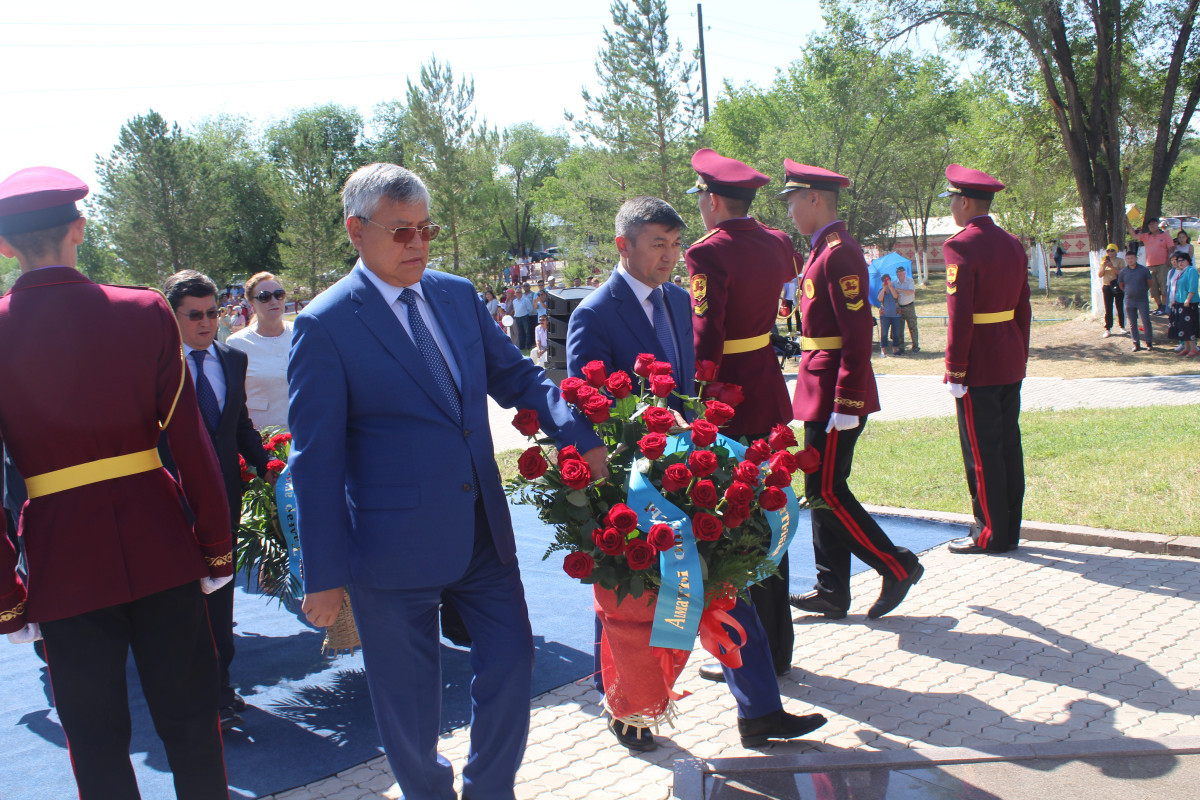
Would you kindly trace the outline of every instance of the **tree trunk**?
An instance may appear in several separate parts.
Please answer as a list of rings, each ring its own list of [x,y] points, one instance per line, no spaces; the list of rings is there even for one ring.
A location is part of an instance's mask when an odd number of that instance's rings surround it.
[[[1172,131],[1172,122],[1183,63],[1194,27],[1195,19],[1200,0],[1189,0],[1173,50],[1166,78],[1158,122],[1145,213],[1147,218],[1161,216],[1164,190],[1200,99],[1200,70],[1193,78],[1178,126]]]

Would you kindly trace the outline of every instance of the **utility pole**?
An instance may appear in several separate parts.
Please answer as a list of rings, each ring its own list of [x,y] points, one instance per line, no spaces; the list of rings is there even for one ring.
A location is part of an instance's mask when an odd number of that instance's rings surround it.
[[[706,69],[704,38],[704,30],[702,14],[702,5],[697,2],[697,13],[699,37],[699,51],[700,73],[702,93],[703,111],[703,119],[706,124],[709,120],[709,108]]]

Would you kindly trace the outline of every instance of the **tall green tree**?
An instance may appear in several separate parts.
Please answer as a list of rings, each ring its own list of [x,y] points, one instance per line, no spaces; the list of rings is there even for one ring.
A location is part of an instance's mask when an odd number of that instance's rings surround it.
[[[347,240],[344,227],[340,194],[346,179],[359,165],[359,148],[363,125],[361,117],[355,110],[332,104],[301,110],[266,130],[267,152],[280,178],[278,185],[284,214],[281,260],[294,279],[303,282],[311,297],[341,277],[354,259],[354,252]]]
[[[531,123],[521,123],[504,130],[498,153],[498,178],[505,191],[496,193],[498,217],[501,230],[510,252],[519,255],[528,255],[543,235],[542,216],[535,212],[534,195],[555,172],[556,168],[566,157],[569,150],[569,139],[564,131],[546,132]]]

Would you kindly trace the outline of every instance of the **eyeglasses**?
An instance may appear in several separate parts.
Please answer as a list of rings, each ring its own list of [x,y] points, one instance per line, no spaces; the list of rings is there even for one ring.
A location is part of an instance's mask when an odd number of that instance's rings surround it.
[[[437,237],[440,230],[440,225],[432,224],[416,227],[406,227],[388,228],[364,216],[358,218],[391,233],[394,242],[404,244],[411,242],[419,232],[422,241],[430,241]]]
[[[261,303],[269,302],[272,298],[279,300],[285,299],[287,292],[281,288],[273,291],[274,292],[265,290],[253,296],[253,299]]]
[[[206,317],[210,320],[218,319],[219,311],[215,308],[210,308],[205,311],[196,310],[192,310],[186,313],[186,318],[192,322],[198,322]]]

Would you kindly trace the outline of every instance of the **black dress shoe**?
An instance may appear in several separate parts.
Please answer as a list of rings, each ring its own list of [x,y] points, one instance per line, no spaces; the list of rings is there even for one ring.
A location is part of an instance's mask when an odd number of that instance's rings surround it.
[[[234,711],[229,707],[219,709],[219,722],[220,730],[224,733],[236,728],[242,727],[243,721],[239,714]]]
[[[794,608],[814,614],[823,614],[826,619],[841,619],[846,617],[848,604],[844,606],[839,605],[817,591],[813,591],[805,595],[789,594],[789,604]]]
[[[891,576],[885,576],[879,597],[869,610],[867,615],[869,619],[876,619],[895,609],[905,598],[910,588],[918,582],[924,571],[923,566],[918,563],[908,574],[904,580],[898,580]]]
[[[245,699],[234,691],[232,702],[227,707],[235,713],[240,713],[245,711],[248,705]]]
[[[699,674],[701,678],[715,682],[725,682],[725,677],[723,669],[720,664],[704,664],[699,667]]]
[[[812,714],[797,716],[781,710],[765,716],[749,719],[738,718],[738,727],[742,745],[746,747],[754,747],[764,745],[770,740],[787,740],[799,738],[823,726],[827,720],[822,714]]]
[[[947,548],[951,553],[963,554],[985,553],[989,551],[980,546],[970,537],[964,537],[962,538],[953,540],[948,543]]]
[[[630,726],[616,720],[610,720],[608,727],[621,744],[633,751],[646,752],[656,750],[658,745],[649,729]]]

